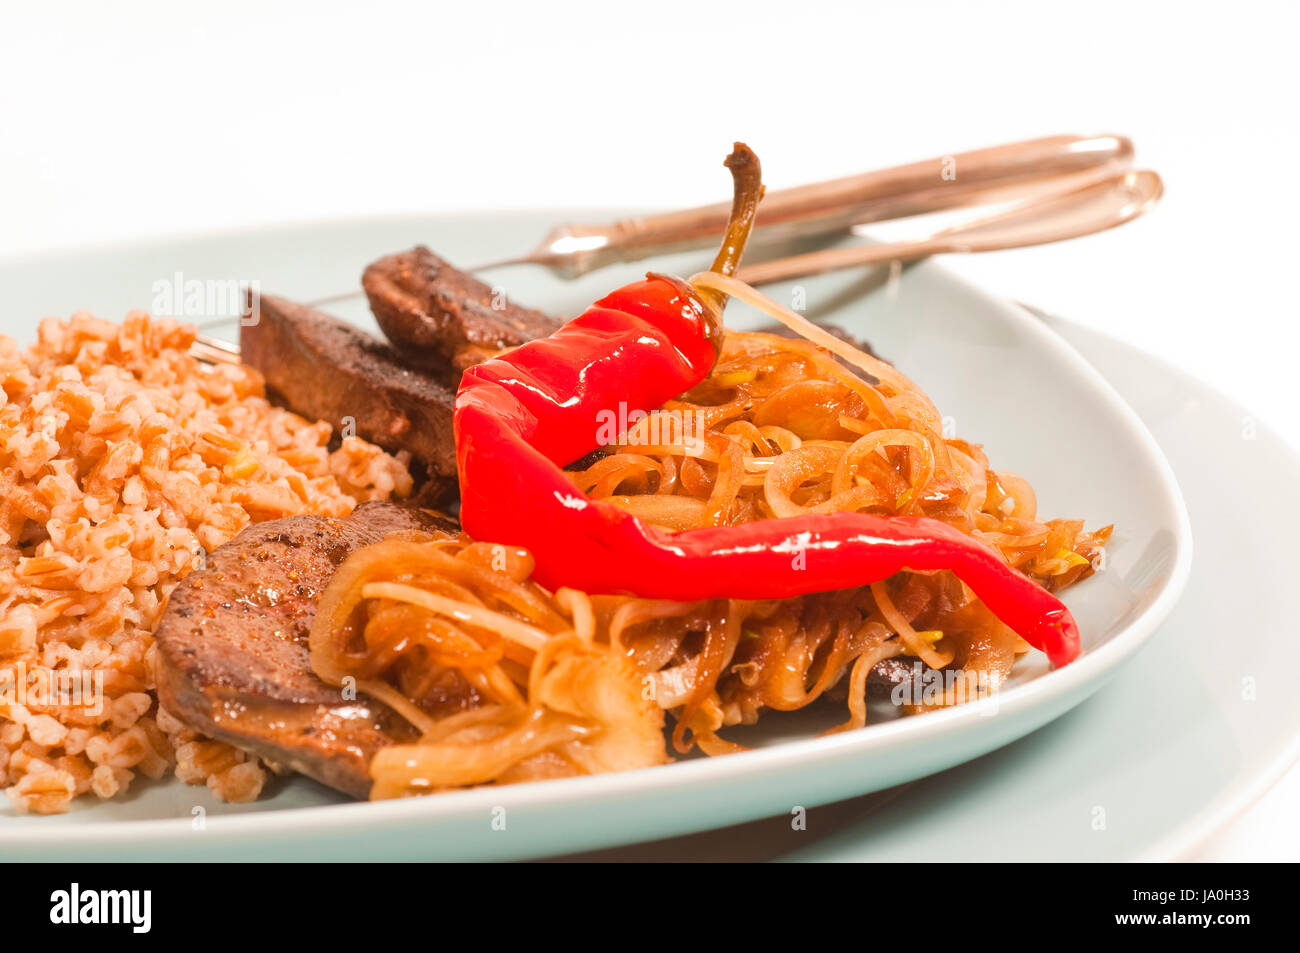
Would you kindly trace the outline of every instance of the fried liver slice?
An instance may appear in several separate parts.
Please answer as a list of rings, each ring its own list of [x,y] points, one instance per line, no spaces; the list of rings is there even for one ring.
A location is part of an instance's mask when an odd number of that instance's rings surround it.
[[[456,523],[436,513],[389,503],[363,503],[348,517],[297,516],[253,525],[210,555],[205,566],[189,574],[172,592],[155,633],[157,648],[155,671],[160,703],[166,710],[196,730],[294,770],[356,798],[367,798],[371,785],[368,767],[372,755],[383,746],[414,740],[415,730],[386,706],[359,694],[351,700],[312,673],[307,640],[319,597],[340,564],[356,549],[378,542],[391,533],[412,530],[457,532]]]
[[[349,422],[353,433],[392,452],[409,451],[431,490],[421,497],[435,502],[455,492],[456,460],[452,421],[455,389],[407,362],[393,347],[344,321],[309,306],[274,296],[260,295],[254,320],[240,328],[241,359],[261,372],[272,396],[307,419],[327,421],[338,432],[346,432]]]
[[[457,269],[422,245],[378,260],[367,267],[361,280],[373,313],[384,334],[406,357],[441,374],[450,374],[457,380],[461,371],[495,353],[552,333],[563,322],[543,312],[519,306],[495,289],[466,272]]]

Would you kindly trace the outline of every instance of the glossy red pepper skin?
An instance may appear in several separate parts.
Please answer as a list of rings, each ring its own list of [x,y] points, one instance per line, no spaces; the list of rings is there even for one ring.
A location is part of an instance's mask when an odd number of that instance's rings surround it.
[[[653,410],[704,380],[716,357],[703,305],[683,282],[652,275],[611,294],[553,334],[465,371],[457,397],[455,419],[463,529],[477,540],[527,547],[536,561],[535,579],[547,588],[569,587],[592,593],[631,593],[643,597],[691,601],[710,598],[775,599],[869,584],[903,571],[954,571],[995,615],[1059,667],[1079,656],[1079,631],[1068,610],[1053,595],[1004,562],[992,549],[947,524],[932,519],[847,513],[819,514],[676,532],[652,526],[611,505],[594,501],[579,492],[561,468],[594,448],[601,414],[623,401],[629,410]]]

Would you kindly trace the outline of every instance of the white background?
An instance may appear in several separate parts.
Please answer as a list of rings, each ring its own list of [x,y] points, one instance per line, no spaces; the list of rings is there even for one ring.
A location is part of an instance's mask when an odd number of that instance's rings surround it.
[[[1052,133],[1123,133],[1136,140],[1139,163],[1161,172],[1167,197],[1155,214],[1123,229],[1061,245],[948,260],[949,266],[991,289],[1122,337],[1214,383],[1300,447],[1295,225],[1300,193],[1296,16],[1292,5],[1243,2],[1207,7],[1102,2],[1065,6],[1038,3],[865,5],[789,2],[613,4],[251,3],[6,4],[0,13],[0,253],[134,236],[264,222],[386,212],[578,205],[675,207],[717,200],[719,153],[736,137],[756,148],[772,188]],[[1202,854],[1216,859],[1295,858],[1300,851],[1300,777],[1296,772]],[[520,236],[516,252],[539,236]]]

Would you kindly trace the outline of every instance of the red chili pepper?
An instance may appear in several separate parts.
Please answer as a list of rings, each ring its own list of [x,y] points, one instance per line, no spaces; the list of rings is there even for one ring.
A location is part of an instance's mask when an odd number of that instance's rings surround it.
[[[1078,629],[1068,610],[1051,594],[1005,562],[989,547],[948,524],[927,518],[878,516],[845,512],[756,521],[739,525],[673,532],[645,524],[631,514],[581,494],[561,468],[593,449],[600,415],[622,400],[630,411],[654,409],[703,381],[714,364],[722,303],[677,279],[652,274],[611,294],[549,336],[466,370],[456,399],[455,420],[463,529],[475,539],[525,547],[533,553],[536,580],[551,589],[565,586],[593,593],[632,593],[643,597],[691,601],[713,598],[775,599],[869,584],[903,571],[953,570],[995,615],[1059,667],[1075,659],[1080,650]],[[757,160],[740,144],[728,162],[738,180],[733,225],[713,270],[728,274],[736,268],[757,200]],[[752,163],[747,186],[734,164]]]

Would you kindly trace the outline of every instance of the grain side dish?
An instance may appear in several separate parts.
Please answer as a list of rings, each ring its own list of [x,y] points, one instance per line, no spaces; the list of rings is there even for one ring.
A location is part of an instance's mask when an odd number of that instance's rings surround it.
[[[331,446],[332,428],[269,404],[260,373],[245,365],[208,366],[187,353],[196,333],[186,326],[134,312],[118,325],[86,315],[40,323],[37,343],[28,349],[0,336],[0,787],[19,810],[45,814],[63,812],[77,796],[115,797],[139,775],[157,779],[170,772],[190,784],[205,784],[222,800],[256,799],[267,779],[267,765],[227,744],[204,738],[158,708],[153,677],[154,629],[171,588],[249,524],[296,514],[346,516],[359,501],[406,497],[412,482],[405,461],[353,436]]]

